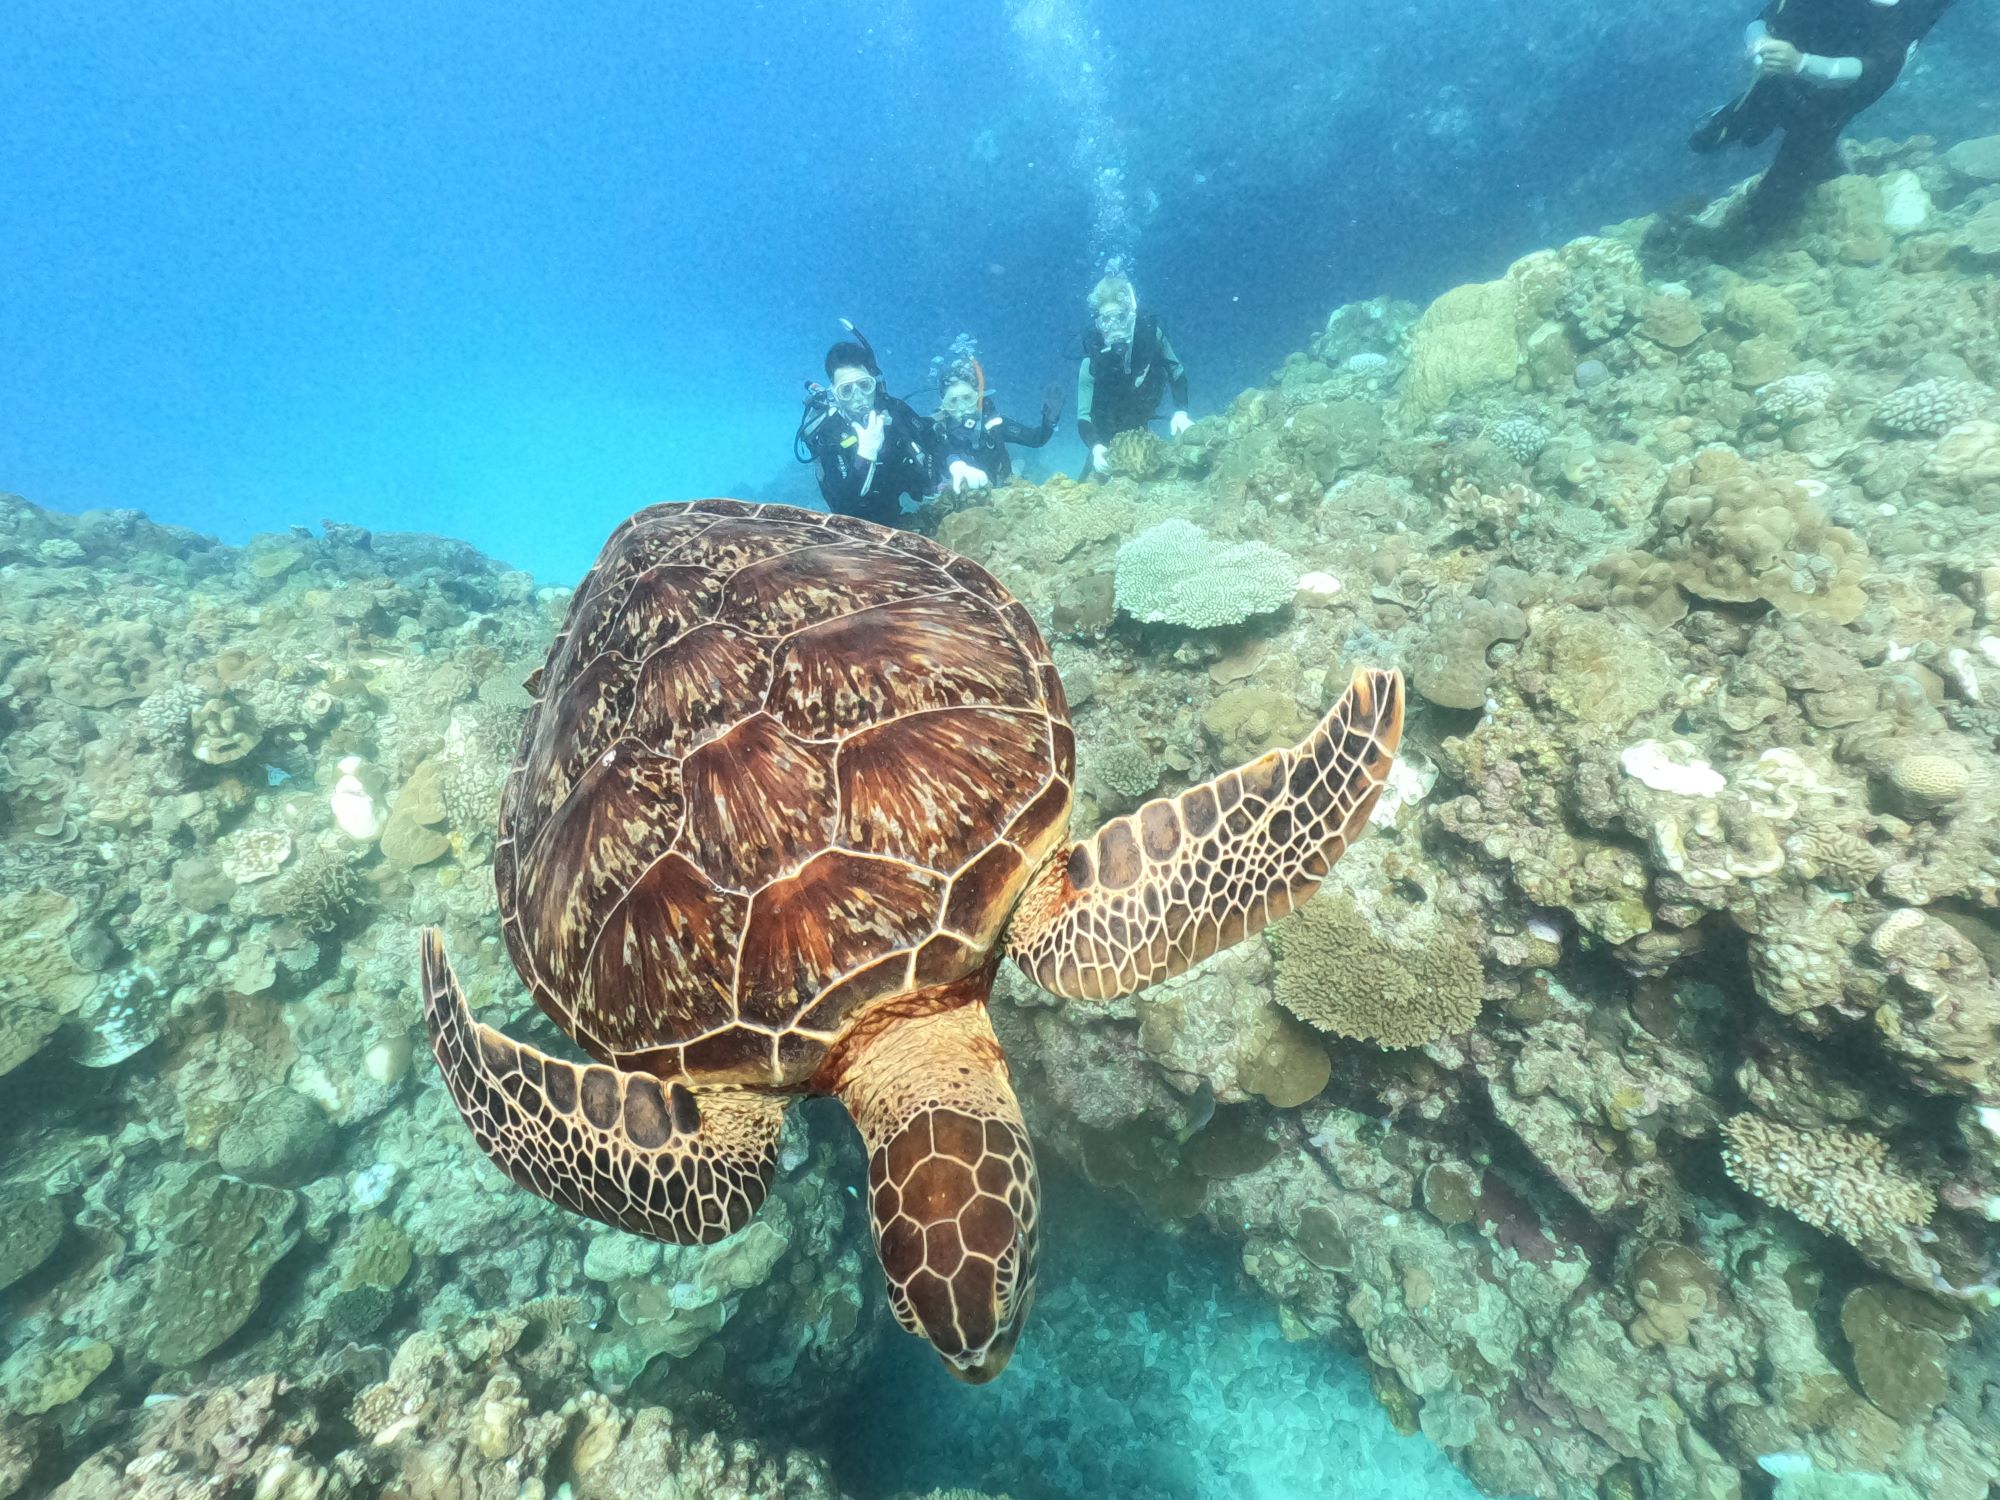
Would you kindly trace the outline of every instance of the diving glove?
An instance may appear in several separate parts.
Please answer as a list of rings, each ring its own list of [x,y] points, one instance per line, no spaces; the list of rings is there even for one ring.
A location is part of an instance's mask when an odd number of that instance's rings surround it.
[[[856,429],[856,454],[863,462],[874,463],[879,456],[885,435],[883,414],[879,411],[872,411],[866,420]]]

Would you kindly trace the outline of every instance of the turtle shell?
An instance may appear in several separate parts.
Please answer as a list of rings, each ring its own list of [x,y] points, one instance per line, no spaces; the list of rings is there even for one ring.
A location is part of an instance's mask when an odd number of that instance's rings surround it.
[[[541,674],[503,800],[495,863],[503,931],[513,960],[543,1010],[597,1060],[663,1077],[799,1088],[860,1010],[890,996],[963,978],[986,963],[1025,881],[1067,833],[1075,747],[1058,676],[1030,615],[988,572],[915,534],[791,507],[712,500],[642,510],[616,530],[578,590]]]

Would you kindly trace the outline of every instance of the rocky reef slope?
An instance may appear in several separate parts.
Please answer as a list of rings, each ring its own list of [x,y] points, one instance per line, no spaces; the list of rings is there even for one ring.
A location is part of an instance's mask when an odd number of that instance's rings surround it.
[[[2000,1469],[2000,1333],[2000,571],[2000,140],[1877,147],[1817,197],[1799,234],[1738,267],[1663,258],[1641,222],[1528,257],[1423,309],[1379,302],[1337,310],[1315,348],[1174,443],[1122,440],[1110,483],[1015,485],[924,522],[1020,593],[1054,640],[1080,732],[1084,824],[1296,737],[1361,663],[1402,665],[1414,686],[1408,752],[1376,829],[1300,916],[1160,990],[1112,1005],[1058,1004],[1010,978],[995,1008],[1042,1143],[1159,1224],[1203,1221],[1231,1241],[1291,1332],[1362,1352],[1384,1405],[1496,1494],[1562,1497],[1805,1495],[1834,1475],[1854,1494],[1979,1500]],[[489,840],[524,691],[567,598],[445,541],[326,527],[230,549],[121,511],[62,518],[9,498],[0,513],[0,1492],[83,1495],[625,1493],[634,1462],[698,1495],[831,1495],[832,1478],[741,1415],[779,1410],[803,1443],[887,1324],[841,1145],[796,1128],[773,1201],[750,1232],[713,1249],[670,1251],[580,1225],[487,1170],[424,1062],[410,982],[417,925],[442,923],[476,1006],[527,1019],[497,936]]]

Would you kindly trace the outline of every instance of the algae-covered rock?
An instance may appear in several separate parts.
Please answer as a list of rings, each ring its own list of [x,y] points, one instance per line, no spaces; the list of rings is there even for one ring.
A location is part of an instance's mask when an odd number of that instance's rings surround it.
[[[250,1181],[284,1187],[298,1187],[312,1175],[333,1143],[333,1129],[319,1104],[287,1087],[277,1087],[254,1096],[222,1130],[217,1139],[217,1161],[224,1171]]]
[[[401,1285],[413,1264],[413,1250],[409,1237],[392,1219],[380,1214],[371,1214],[364,1220],[341,1280],[343,1288],[372,1287],[391,1291]]]
[[[1957,229],[1951,243],[1971,261],[1985,268],[2000,262],[2000,201],[1986,205]]]
[[[0,996],[0,1076],[4,1076],[37,1054],[62,1025],[63,1016],[53,1008]]]
[[[1459,596],[1441,601],[1427,613],[1422,631],[1406,662],[1413,688],[1426,699],[1444,708],[1477,709],[1485,705],[1492,674],[1487,653],[1497,642],[1520,639],[1528,630],[1527,616],[1511,604]]]
[[[1877,178],[1848,174],[1819,185],[1808,198],[1802,229],[1808,241],[1824,244],[1826,257],[1853,265],[1873,265],[1885,259],[1894,244],[1887,224],[1881,188]]]
[[[1219,760],[1226,765],[1240,764],[1270,750],[1299,743],[1312,725],[1294,697],[1265,687],[1247,686],[1223,692],[1203,711],[1202,725],[1215,744]]]
[[[1187,1164],[1204,1178],[1226,1179],[1254,1173],[1275,1159],[1283,1148],[1252,1110],[1234,1108],[1220,1110],[1189,1142],[1184,1153]]]
[[[66,1221],[59,1203],[39,1184],[13,1183],[0,1188],[0,1291],[11,1285],[43,1264],[60,1240]]]
[[[2000,183],[2000,135],[1988,135],[1955,143],[1943,153],[1943,161],[1956,175],[1976,183]]]
[[[178,1186],[163,1187],[156,1199],[171,1216],[161,1233],[162,1245],[154,1261],[152,1290],[147,1305],[153,1325],[145,1333],[145,1352],[154,1362],[171,1368],[189,1366],[213,1351],[241,1328],[258,1306],[267,1272],[292,1248],[300,1233],[294,1222],[295,1195],[282,1189],[247,1183],[205,1165],[190,1170]]]
[[[1268,974],[1261,948],[1247,946],[1147,991],[1140,1005],[1139,1046],[1177,1088],[1192,1095],[1205,1085],[1214,1099],[1226,1105],[1258,1098],[1280,1108],[1293,1108],[1318,1095],[1331,1077],[1325,1046],[1313,1032],[1271,1001],[1267,992]]]
[[[1848,1341],[1862,1391],[1881,1409],[1902,1422],[1920,1422],[1929,1416],[1950,1393],[1948,1340],[1963,1337],[1969,1324],[1962,1313],[1906,1288],[1890,1284],[1856,1287],[1841,1304],[1841,1328]]]
[[[0,1368],[0,1394],[4,1394],[6,1405],[23,1416],[39,1415],[75,1400],[111,1365],[117,1355],[113,1345],[101,1339],[75,1336],[49,1350],[31,1344]]]
[[[1571,610],[1554,613],[1538,625],[1527,652],[1543,668],[1547,699],[1566,717],[1617,730],[1664,702],[1679,679],[1671,660],[1658,645],[1614,616]]]

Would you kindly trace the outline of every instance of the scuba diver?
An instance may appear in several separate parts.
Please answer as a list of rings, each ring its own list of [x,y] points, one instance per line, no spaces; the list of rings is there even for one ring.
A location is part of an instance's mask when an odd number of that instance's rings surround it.
[[[905,495],[919,505],[932,490],[933,463],[943,463],[937,429],[884,388],[879,365],[868,339],[845,320],[841,320],[850,337],[832,345],[824,359],[828,388],[809,382],[806,407],[795,435],[795,458],[814,465],[821,493],[829,510],[898,528],[903,525],[900,501]]]
[[[935,423],[945,470],[943,485],[955,492],[1001,484],[1014,473],[1009,443],[1039,449],[1050,440],[1060,414],[1060,398],[1052,391],[1044,401],[1039,428],[1006,418],[993,409],[982,366],[975,357],[951,365],[940,380],[940,404]]]
[[[1086,331],[1078,379],[1077,430],[1089,452],[1089,471],[1102,475],[1108,468],[1107,444],[1117,433],[1144,428],[1157,417],[1161,397],[1170,390],[1174,401],[1169,434],[1177,438],[1189,425],[1187,374],[1156,318],[1139,312],[1135,289],[1123,275],[1106,275],[1090,293],[1094,324]]]
[[[1771,0],[1746,32],[1747,57],[1754,75],[1742,95],[1703,118],[1689,142],[1694,151],[1707,154],[1732,143],[1754,148],[1778,129],[1784,133],[1775,157],[1732,220],[1718,231],[1718,238],[1749,246],[1793,217],[1811,188],[1846,171],[1837,143],[1843,128],[1893,87],[1918,42],[1930,31],[1952,0]]]

